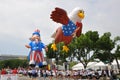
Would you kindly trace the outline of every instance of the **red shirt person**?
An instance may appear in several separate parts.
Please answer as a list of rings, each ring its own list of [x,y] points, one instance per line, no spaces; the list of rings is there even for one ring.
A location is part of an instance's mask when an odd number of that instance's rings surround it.
[[[6,70],[3,68],[1,71],[2,76],[3,74],[7,74]]]
[[[12,71],[12,74],[17,74],[18,72],[16,68],[15,67]]]

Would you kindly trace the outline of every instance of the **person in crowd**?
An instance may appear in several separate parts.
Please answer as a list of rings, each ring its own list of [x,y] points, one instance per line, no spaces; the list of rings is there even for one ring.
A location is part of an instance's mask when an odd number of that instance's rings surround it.
[[[9,65],[6,69],[7,74],[11,74],[12,71],[9,67]]]
[[[44,80],[46,80],[47,74],[46,75],[46,70],[42,70]]]
[[[17,68],[15,68],[12,70],[12,74],[18,74]]]
[[[28,70],[28,75],[31,79],[32,75],[32,69],[30,67]]]
[[[32,80],[36,80],[37,74],[36,69],[34,68],[32,68]]]
[[[4,68],[2,68],[1,73],[1,75],[7,74],[6,69]]]

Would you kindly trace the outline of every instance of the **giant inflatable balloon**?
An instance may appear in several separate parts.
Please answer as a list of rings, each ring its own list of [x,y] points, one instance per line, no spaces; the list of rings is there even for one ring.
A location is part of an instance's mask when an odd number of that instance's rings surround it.
[[[41,30],[37,29],[32,33],[32,37],[30,39],[30,43],[28,45],[24,45],[28,48],[30,48],[29,56],[28,57],[30,61],[29,60],[29,65],[32,66],[36,66],[36,65],[41,67],[42,66],[45,64],[46,64],[46,62],[44,58],[44,56],[42,52],[42,49],[45,49],[47,51],[48,50],[46,45],[45,47],[45,45],[41,40],[41,36],[40,38],[41,34],[40,36],[40,31]]]
[[[56,7],[55,10],[52,11],[50,17],[54,22],[60,23],[63,25],[59,27],[58,27],[56,31],[52,36],[54,39],[55,44],[59,43],[60,42],[64,42],[65,45],[67,45],[71,42],[74,37],[79,37],[81,35],[82,29],[82,22],[81,22],[84,17],[84,11],[79,8],[75,8],[69,15],[70,16],[68,16],[66,11],[63,9]]]

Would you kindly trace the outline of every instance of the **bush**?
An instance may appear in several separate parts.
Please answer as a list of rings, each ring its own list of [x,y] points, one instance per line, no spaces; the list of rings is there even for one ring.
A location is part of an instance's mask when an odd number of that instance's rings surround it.
[[[11,60],[6,60],[0,61],[0,65],[1,63],[0,68],[7,68],[9,66],[11,68],[16,68],[20,66],[23,67],[27,67],[28,65],[28,61],[27,60],[15,59],[9,59]]]

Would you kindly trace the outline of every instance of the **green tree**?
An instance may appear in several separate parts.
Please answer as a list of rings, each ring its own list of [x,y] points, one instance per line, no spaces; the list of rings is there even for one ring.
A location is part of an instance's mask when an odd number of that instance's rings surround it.
[[[6,60],[0,61],[1,66],[0,67],[1,68],[7,68],[9,66],[11,68],[16,68],[20,66],[25,67],[29,66],[28,65],[28,61],[26,60],[14,59],[9,59],[11,60]]]
[[[112,56],[111,51],[114,47],[114,43],[112,39],[109,37],[111,37],[111,33],[109,32],[105,33],[104,33],[99,39],[96,43],[96,58],[98,58],[105,63],[107,62],[110,63],[113,61],[113,57]]]
[[[65,59],[70,55],[68,54],[69,52],[70,51],[66,52],[62,50],[64,45],[63,41],[62,43],[61,41],[60,43],[56,44],[57,50],[55,52],[51,47],[52,43],[51,42],[48,46],[48,52],[46,52],[47,59],[48,58],[52,58],[50,59],[55,58],[56,60],[56,62],[57,64],[61,62],[62,63],[67,60]]]
[[[116,60],[118,69],[120,70],[120,66],[118,62],[118,59],[120,59],[120,43],[119,45],[120,40],[120,36],[118,36],[114,38],[114,42],[115,48],[112,50],[114,50],[113,54],[115,59]]]
[[[73,61],[69,63],[69,67],[71,70],[73,66],[77,64],[78,63]]]
[[[47,45],[48,49],[48,53],[47,51],[46,54],[47,58],[51,58],[49,59],[54,58],[56,57],[56,51],[52,51],[54,50],[51,48],[52,43],[51,43]]]
[[[72,42],[71,43],[70,45],[73,45],[70,47],[74,47],[74,54],[76,55],[74,55],[84,66],[85,69],[87,65],[89,61],[90,61],[94,58],[92,56],[94,55],[91,55],[91,52],[93,52],[97,39],[98,41],[99,35],[97,31],[89,31],[84,34],[81,34],[81,36],[77,38]]]

